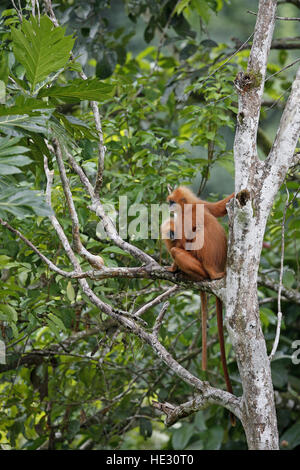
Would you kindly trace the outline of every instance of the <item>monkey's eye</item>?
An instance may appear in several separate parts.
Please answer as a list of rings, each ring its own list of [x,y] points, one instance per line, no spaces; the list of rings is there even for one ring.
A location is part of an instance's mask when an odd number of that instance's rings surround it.
[[[175,201],[170,199],[168,202],[169,202],[169,205],[170,207],[174,205],[175,204],[177,203]]]

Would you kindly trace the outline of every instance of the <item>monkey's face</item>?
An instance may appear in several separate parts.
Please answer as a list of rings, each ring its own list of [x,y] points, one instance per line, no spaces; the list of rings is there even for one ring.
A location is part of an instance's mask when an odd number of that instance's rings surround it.
[[[186,199],[182,193],[182,192],[181,188],[176,188],[172,193],[168,195],[167,200],[171,208],[175,208],[175,205],[178,204],[181,206],[187,202]]]
[[[174,222],[171,218],[163,223],[161,227],[161,231],[162,239],[171,240],[175,240],[175,231]]]
[[[168,234],[168,238],[171,240],[174,240],[175,238],[175,234],[174,230],[172,230],[170,229]]]

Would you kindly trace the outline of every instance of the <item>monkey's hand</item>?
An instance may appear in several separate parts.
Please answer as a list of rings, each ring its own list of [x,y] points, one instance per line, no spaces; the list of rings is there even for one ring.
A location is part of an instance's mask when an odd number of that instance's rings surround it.
[[[216,280],[220,279],[224,277],[226,273],[225,272],[221,272],[219,273],[215,272],[212,274],[210,274],[210,279],[212,280]]]
[[[174,273],[178,271],[179,269],[176,263],[174,262],[172,265],[172,266],[166,268],[168,271],[173,272],[174,272]]]

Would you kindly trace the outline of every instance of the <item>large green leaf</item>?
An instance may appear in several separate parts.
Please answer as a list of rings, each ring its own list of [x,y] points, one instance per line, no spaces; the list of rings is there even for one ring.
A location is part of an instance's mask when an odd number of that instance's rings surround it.
[[[56,97],[66,101],[90,100],[101,101],[108,99],[112,96],[114,86],[101,81],[95,78],[91,78],[86,80],[79,79],[75,79],[70,83],[62,86],[57,85],[47,88],[42,89],[40,93],[39,92],[39,97],[50,96]]]
[[[6,132],[12,131],[15,127],[23,129],[32,132],[44,133],[47,132],[48,121],[49,115],[41,116],[16,115],[15,115],[8,116],[0,116],[0,129]]]
[[[29,149],[20,145],[16,145],[20,139],[14,138],[9,139],[8,137],[4,138],[0,138],[0,175],[8,175],[12,174],[21,173],[20,167],[27,165],[31,163],[31,159],[24,155]]]
[[[43,112],[48,112],[54,110],[55,108],[49,106],[45,101],[39,100],[35,98],[28,98],[24,99],[24,96],[18,96],[15,101],[15,104],[12,106],[8,106],[0,105],[0,116],[17,115],[24,115],[26,114],[31,115],[35,115],[35,116],[39,115]]]
[[[56,72],[66,64],[69,59],[74,42],[73,36],[64,36],[65,32],[65,28],[59,27],[55,27],[48,16],[41,16],[40,19],[31,16],[29,20],[23,19],[21,29],[11,28],[12,33],[13,51],[17,59],[25,68],[27,78],[31,84],[31,90],[33,91],[38,83],[44,80],[50,74]]]
[[[0,178],[0,217],[5,217],[6,213],[10,213],[17,217],[22,218],[26,216],[35,214],[42,216],[48,216],[51,214],[51,210],[44,200],[44,199],[40,192],[18,187],[14,185],[12,180],[5,180]]]

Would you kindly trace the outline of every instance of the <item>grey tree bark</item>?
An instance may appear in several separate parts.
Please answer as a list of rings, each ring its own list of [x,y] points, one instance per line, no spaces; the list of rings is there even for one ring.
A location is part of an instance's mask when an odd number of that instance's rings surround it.
[[[69,163],[77,175],[90,198],[90,210],[96,213],[102,222],[111,241],[129,253],[143,265],[131,268],[107,268],[103,266],[101,258],[88,252],[81,242],[79,230],[79,221],[66,172],[59,142],[52,142],[72,223],[73,248],[54,214],[49,217],[72,266],[72,271],[62,270],[52,262],[21,233],[0,218],[0,223],[17,236],[33,250],[51,270],[67,278],[78,279],[82,290],[95,306],[119,326],[138,337],[152,349],[171,370],[191,387],[192,399],[177,406],[167,403],[156,403],[156,407],[166,414],[166,422],[168,426],[210,404],[226,407],[240,419],[245,430],[249,449],[278,449],[278,433],[270,364],[260,323],[257,290],[258,280],[269,286],[269,282],[257,277],[265,228],[272,204],[289,168],[299,161],[299,154],[294,154],[300,131],[300,68],[297,73],[272,148],[266,160],[260,162],[257,151],[257,134],[267,63],[276,17],[276,0],[259,0],[259,7],[247,72],[238,74],[235,83],[239,99],[239,107],[234,148],[235,170],[235,188],[236,198],[231,201],[228,208],[230,226],[226,280],[208,281],[199,283],[185,279],[184,275],[175,275],[167,271],[148,255],[133,245],[122,240],[112,222],[106,214],[99,198],[98,190],[101,186],[105,152],[99,110],[95,102],[91,103],[99,139],[99,157],[96,190],[92,185],[85,173],[72,155],[68,154]],[[164,304],[151,332],[140,316],[153,306],[166,301],[177,288],[170,288],[132,314],[114,308],[95,294],[86,279],[100,280],[110,277],[146,278],[168,280],[185,287],[190,287],[214,293],[222,300],[226,308],[226,323],[236,356],[243,387],[243,397],[238,397],[211,386],[188,371],[166,350],[158,335],[168,304]],[[51,207],[51,190],[53,175],[45,158],[45,172],[47,180],[46,199]],[[52,7],[51,0],[46,0],[45,5],[54,25],[58,25]],[[294,291],[285,289],[283,295],[299,303],[299,294]],[[93,270],[84,271],[75,252],[82,258],[89,261]],[[23,360],[31,361],[33,357],[28,357]]]
[[[298,158],[293,154],[299,137],[300,125],[300,68],[297,74],[270,153],[265,161],[259,161],[256,144],[259,118],[268,58],[276,17],[276,0],[260,0],[253,42],[246,73],[239,72],[234,84],[238,92],[239,102],[237,125],[234,147],[236,200],[229,207],[230,229],[226,285],[226,321],[235,352],[243,386],[242,409],[242,422],[247,438],[249,449],[278,449],[278,433],[270,364],[260,323],[257,290],[258,271],[263,240],[266,223],[272,204],[289,168]]]

